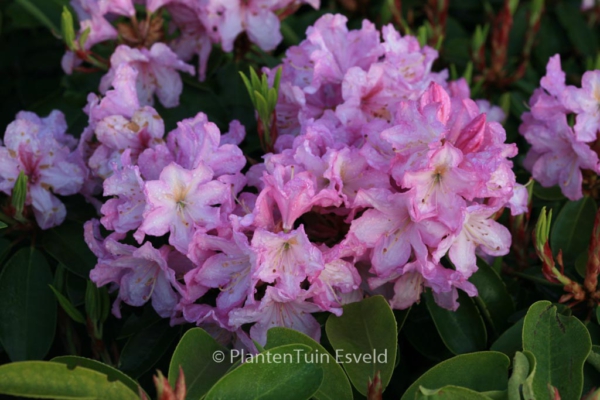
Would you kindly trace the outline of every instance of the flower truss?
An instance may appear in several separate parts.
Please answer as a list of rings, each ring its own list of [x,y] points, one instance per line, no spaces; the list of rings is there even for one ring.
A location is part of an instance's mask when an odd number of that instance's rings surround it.
[[[596,145],[600,123],[600,71],[588,71],[583,75],[581,88],[566,85],[559,55],[555,55],[548,62],[546,75],[541,79],[541,87],[535,90],[529,102],[530,111],[523,114],[519,131],[531,145],[524,162],[525,167],[532,173],[533,178],[546,187],[559,185],[564,195],[571,200],[578,200],[583,196],[582,183],[591,190],[594,186],[596,175],[600,173],[600,167]]]
[[[243,126],[234,120],[225,134],[202,113],[184,120],[165,136],[163,119],[151,105],[152,92],[165,104],[176,104],[177,96],[162,89],[178,87],[178,70],[191,72],[169,46],[157,41],[148,48],[118,47],[111,58],[116,60],[102,82],[103,98],[90,93],[85,110],[90,120],[77,146],[51,116],[44,120],[23,113],[9,128],[1,171],[2,187],[8,194],[19,169],[30,175],[31,204],[43,221],[54,218],[45,203],[37,209],[36,193],[65,195],[79,191],[97,206],[101,218],[85,223],[85,240],[99,260],[90,277],[98,285],[109,285],[119,293],[112,312],[119,316],[123,303],[136,307],[150,301],[157,313],[175,323],[192,322],[223,338],[253,348],[252,338],[264,346],[268,328],[285,325],[318,339],[321,331],[314,312],[342,313],[342,305],[376,294],[383,294],[394,308],[404,309],[419,301],[422,291],[431,289],[438,305],[456,311],[459,288],[474,297],[478,292],[468,279],[477,270],[476,254],[496,256],[508,253],[511,242],[509,231],[494,220],[506,206],[514,215],[526,211],[527,191],[515,181],[510,158],[517,154],[516,145],[506,144],[501,111],[485,102],[471,100],[466,81],[447,82],[447,73],[430,71],[438,52],[409,36],[402,37],[390,24],[379,31],[367,20],[359,30],[348,30],[343,15],[324,15],[307,32],[307,39],[288,50],[283,61],[279,98],[275,111],[272,152],[250,167],[239,145],[246,135]],[[148,11],[168,8],[182,33],[178,40],[219,42],[227,49],[244,26],[250,39],[266,49],[273,48],[280,39],[269,34],[279,24],[272,11],[297,6],[296,2],[276,2],[266,9],[260,1],[240,2],[201,2],[147,0]],[[84,23],[94,28],[86,44],[116,36],[110,21],[115,15],[134,16],[131,1],[97,2],[78,0]],[[37,142],[47,140],[56,148],[53,160],[35,159]],[[593,128],[586,117],[592,110],[581,108],[581,140],[587,140]],[[59,179],[67,168],[71,184]],[[573,90],[570,100],[587,95]],[[266,15],[259,25],[256,12]],[[275,70],[263,71],[274,80]],[[186,20],[198,17],[202,25]]]

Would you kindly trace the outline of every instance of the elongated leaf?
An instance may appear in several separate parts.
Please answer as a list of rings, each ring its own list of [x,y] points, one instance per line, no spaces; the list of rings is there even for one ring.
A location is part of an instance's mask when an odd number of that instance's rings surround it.
[[[74,369],[76,367],[81,367],[101,373],[101,374],[106,375],[109,381],[119,381],[135,393],[138,393],[139,388],[141,388],[136,381],[122,372],[108,365],[95,360],[76,356],[59,356],[61,357],[56,357],[51,360],[53,362],[66,364],[70,370]]]
[[[433,295],[429,289],[425,294],[427,307],[438,331],[447,348],[454,354],[460,354],[482,350],[486,348],[487,335],[484,322],[472,299],[468,297],[465,293],[459,291],[459,300],[460,305],[457,311],[454,312],[440,307],[436,304]]]
[[[421,386],[427,388],[451,385],[463,387],[477,392],[496,391],[502,391],[507,389],[508,385],[508,370],[510,362],[509,358],[505,355],[498,352],[487,351],[474,353],[459,355],[438,364],[426,372],[413,383],[402,396],[402,400],[411,400],[415,398]]]
[[[119,380],[110,381],[105,374],[87,368],[77,367],[73,369],[62,363],[35,361],[17,362],[0,366],[0,394],[26,397],[56,399],[138,400],[139,396]]]
[[[552,227],[550,241],[552,250],[556,255],[561,248],[563,253],[563,258],[566,263],[574,263],[579,255],[587,249],[593,228],[594,221],[597,208],[595,200],[587,196],[575,202],[570,201],[566,203],[559,213]]]
[[[0,222],[0,229],[3,229],[7,227],[8,225],[5,223],[1,221]]]
[[[81,313],[70,301],[51,285],[49,285],[50,289],[52,290],[58,301],[63,310],[68,314],[70,318],[79,323],[84,324],[86,323],[84,316]]]
[[[144,330],[130,337],[123,349],[120,358],[119,365],[119,369],[134,378],[137,378],[154,366],[174,341],[180,329],[170,327],[168,321],[162,320]]]
[[[0,341],[11,359],[15,361],[42,359],[49,350],[54,338],[56,322],[56,301],[52,292],[49,287],[53,280],[50,268],[42,253],[32,248],[22,248],[7,262],[0,276]]]
[[[89,272],[95,265],[97,261],[95,256],[89,249],[83,238],[83,227],[79,224],[67,222],[59,226],[44,232],[43,242],[44,248],[49,254],[64,265],[68,270],[85,279],[89,279]]]
[[[525,318],[523,330],[523,349],[531,352],[535,356],[537,363],[533,387],[535,395],[544,398],[548,392],[548,384],[555,386],[563,399],[579,399],[583,386],[583,369],[584,363],[591,349],[591,340],[586,328],[576,317],[568,317],[557,313],[557,308],[547,301],[539,301],[531,306]]]
[[[225,374],[231,365],[231,358],[228,350],[215,341],[211,336],[202,329],[198,328],[194,328],[187,331],[179,342],[171,359],[168,375],[168,380],[172,387],[175,387],[179,374],[179,366],[183,369],[187,390],[187,399],[199,399]],[[214,355],[218,353],[223,355],[222,361],[217,362]]]
[[[422,400],[491,400],[491,398],[481,393],[466,388],[449,385],[442,388],[433,390],[420,387],[420,391],[415,399]]]
[[[269,349],[294,343],[307,345],[313,349],[314,359],[309,361],[319,364],[323,369],[323,382],[320,388],[313,396],[315,399],[322,400],[330,399],[335,400],[353,399],[352,388],[348,379],[341,366],[337,363],[335,359],[325,348],[308,336],[295,330],[277,327],[270,329],[267,333],[267,343],[265,348]]]
[[[482,314],[492,326],[494,330],[498,335],[506,330],[510,325],[507,320],[515,311],[512,299],[499,275],[483,260],[477,258],[478,271],[470,277],[470,281],[477,287],[478,295],[475,300]]]
[[[383,390],[388,385],[394,368],[397,348],[397,327],[394,315],[386,300],[381,296],[375,296],[358,302],[345,305],[343,314],[339,317],[332,314],[326,322],[326,330],[328,339],[335,350],[335,355],[338,361],[342,363],[354,387],[363,395],[367,395],[368,383],[369,379],[373,379],[376,373],[380,371]]]
[[[27,0],[16,0],[16,3],[23,7],[23,8],[43,25],[49,29],[57,38],[60,34],[60,30],[57,24],[42,11],[39,6],[37,1]]]
[[[313,396],[320,386],[323,378],[323,370],[318,364],[305,361],[305,355],[309,355],[313,351],[309,346],[298,344],[292,344],[269,349],[249,360],[220,379],[206,395],[205,400],[225,399],[230,400],[247,400],[258,399],[265,400],[274,399],[305,400]]]

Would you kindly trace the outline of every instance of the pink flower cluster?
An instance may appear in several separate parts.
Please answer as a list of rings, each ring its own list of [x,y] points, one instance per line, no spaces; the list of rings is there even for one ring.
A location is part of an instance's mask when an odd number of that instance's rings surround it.
[[[238,146],[245,134],[241,125],[234,121],[225,135],[201,113],[182,122],[163,139],[164,124],[154,109],[139,102],[135,86],[137,70],[122,64],[114,73],[113,87],[102,100],[90,94],[88,109],[90,124],[78,150],[89,159],[88,191],[101,182],[106,201],[100,207],[102,218],[85,224],[86,241],[99,260],[90,278],[99,285],[111,284],[120,291],[112,312],[120,316],[120,303],[138,306],[150,301],[157,313],[175,323],[189,321],[253,347],[249,337],[264,345],[268,328],[278,325],[296,329],[319,340],[320,327],[312,313],[325,311],[340,315],[344,304],[381,292],[395,308],[406,308],[418,301],[425,287],[431,288],[439,305],[456,310],[458,288],[473,296],[478,292],[468,279],[476,270],[476,252],[496,256],[508,253],[511,239],[508,230],[493,219],[507,205],[515,215],[526,209],[526,190],[516,183],[509,157],[516,155],[516,147],[505,143],[505,133],[500,124],[491,120],[471,98],[465,81],[446,83],[445,75],[430,72],[436,51],[419,45],[414,37],[402,37],[390,26],[383,28],[383,36],[367,21],[360,30],[347,31],[345,17],[327,14],[308,30],[308,39],[289,50],[284,61],[277,117],[278,138],[275,151],[243,173],[247,161]],[[101,224],[110,234],[102,237]]]
[[[291,13],[303,3],[307,3],[315,8],[319,8],[319,0],[258,0],[242,1],[212,0],[208,1],[186,0],[71,0],[71,4],[76,11],[80,21],[80,28],[77,38],[77,43],[87,29],[88,33],[83,48],[67,51],[62,61],[63,69],[69,74],[82,63],[82,56],[89,53],[94,45],[109,40],[118,40],[125,43],[117,46],[110,59],[111,68],[100,84],[100,90],[103,94],[109,89],[119,65],[128,64],[137,69],[139,73],[136,84],[141,105],[152,105],[154,93],[165,107],[177,107],[182,89],[182,81],[178,71],[194,75],[194,68],[186,62],[198,55],[198,77],[204,81],[208,59],[214,44],[219,44],[224,51],[231,52],[237,37],[245,31],[250,41],[266,51],[273,50],[281,41],[280,20]],[[174,39],[163,42],[162,19],[153,24],[153,18],[162,14],[164,9],[170,14],[169,38],[177,31]],[[140,3],[146,7],[146,21],[138,21],[134,3]],[[110,22],[124,18],[131,20],[130,26],[123,24],[125,35]]]
[[[535,90],[529,102],[530,110],[522,115],[522,122],[519,131],[531,145],[523,164],[532,174],[533,178],[545,187],[559,185],[564,195],[571,200],[576,200],[582,197],[583,170],[588,170],[595,175],[600,173],[600,166],[596,146],[600,124],[600,71],[588,71],[583,75],[581,88],[565,85],[565,74],[561,68],[560,55],[554,55],[546,66],[546,74],[541,80],[541,87]]]
[[[13,189],[20,173],[24,173],[27,178],[27,195],[25,201],[25,206],[31,206],[38,226],[44,230],[61,224],[66,216],[66,210],[64,205],[56,195],[72,195],[78,193],[82,187],[85,177],[85,169],[77,153],[74,149],[77,144],[77,140],[66,133],[67,126],[63,113],[54,110],[47,118],[41,118],[30,112],[20,112],[12,123],[8,125],[4,135],[4,146],[0,146],[0,191],[12,196]]]

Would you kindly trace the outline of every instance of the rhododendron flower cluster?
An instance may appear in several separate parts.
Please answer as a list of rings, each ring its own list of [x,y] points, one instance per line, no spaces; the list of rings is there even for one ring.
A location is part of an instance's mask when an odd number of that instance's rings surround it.
[[[93,45],[110,40],[118,40],[119,44],[110,58],[110,70],[101,82],[100,91],[104,94],[110,86],[116,71],[121,64],[129,64],[138,70],[137,86],[141,105],[152,105],[154,93],[165,107],[176,107],[183,87],[178,70],[194,75],[194,68],[186,62],[198,56],[198,76],[201,81],[205,78],[208,59],[214,44],[219,44],[225,52],[231,52],[239,35],[245,32],[250,41],[266,51],[273,50],[281,41],[280,20],[292,13],[304,2],[319,9],[319,0],[285,0],[269,1],[263,0],[241,1],[212,0],[204,2],[193,0],[72,0],[71,4],[77,13],[80,23],[80,29],[72,49],[66,52],[62,61],[63,69],[69,74],[85,60],[89,61]],[[135,3],[141,3],[146,13],[144,19],[138,21]],[[168,33],[163,30],[163,13],[166,9],[170,16]]]
[[[524,165],[541,185],[547,187],[559,185],[564,195],[571,200],[577,200],[583,196],[582,185],[584,181],[584,175],[595,177],[600,171],[600,166],[596,145],[600,123],[600,71],[588,71],[583,75],[581,88],[566,85],[559,54],[551,58],[546,67],[547,73],[541,80],[541,87],[535,90],[529,102],[530,111],[523,114],[519,131],[532,146],[527,154]]]
[[[64,205],[56,195],[66,196],[78,193],[82,187],[85,177],[85,169],[76,151],[77,140],[66,133],[67,126],[63,113],[54,110],[49,116],[42,118],[31,112],[20,112],[12,123],[8,125],[4,135],[4,145],[0,147],[0,190],[11,196],[19,175],[22,172],[27,178],[27,194],[24,205],[31,205],[36,221],[40,228],[47,229],[62,223],[66,216],[66,210]]]
[[[250,166],[239,145],[245,137],[244,127],[234,120],[225,134],[202,113],[181,121],[166,136],[164,122],[150,102],[154,89],[163,103],[171,95],[144,74],[155,73],[164,77],[178,72],[162,70],[154,62],[155,50],[135,50],[136,56],[115,66],[103,80],[104,97],[89,94],[86,110],[89,123],[78,144],[64,135],[64,122],[54,114],[45,120],[22,113],[7,131],[2,187],[8,194],[20,169],[28,173],[32,205],[40,221],[61,222],[48,209],[61,203],[41,201],[41,195],[81,193],[97,206],[100,217],[85,224],[85,240],[99,260],[89,277],[99,286],[108,285],[119,292],[112,312],[119,317],[123,303],[136,307],[150,302],[158,314],[174,323],[193,322],[221,338],[252,348],[252,338],[264,346],[268,329],[276,325],[296,329],[318,340],[321,328],[313,314],[320,311],[341,315],[343,305],[376,294],[383,294],[394,308],[404,309],[419,301],[424,290],[431,290],[438,305],[456,311],[459,288],[473,297],[478,292],[468,279],[477,269],[476,254],[495,256],[507,254],[512,240],[507,229],[494,220],[506,206],[515,215],[526,210],[527,191],[515,182],[510,158],[516,155],[516,146],[505,143],[505,132],[497,121],[503,113],[488,103],[472,101],[465,81],[447,82],[446,72],[430,72],[438,52],[387,26],[380,32],[366,20],[360,30],[348,30],[343,15],[325,15],[307,30],[307,40],[289,49],[283,61],[279,99],[273,124],[274,150]],[[102,11],[130,15],[125,1],[121,7]],[[42,146],[54,149],[48,161],[37,150]],[[132,55],[119,48],[115,54],[124,59]],[[166,3],[147,1],[149,9]],[[180,6],[185,2],[171,1],[166,6]]]

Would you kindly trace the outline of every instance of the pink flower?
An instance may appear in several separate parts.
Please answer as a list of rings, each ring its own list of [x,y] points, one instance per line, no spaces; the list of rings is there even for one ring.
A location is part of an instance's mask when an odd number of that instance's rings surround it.
[[[69,149],[74,145],[73,139],[66,135],[66,125],[63,114],[54,110],[47,118],[40,118],[35,114],[27,112],[18,113],[16,120],[9,124],[4,135],[4,146],[0,146],[0,190],[10,195],[21,171],[28,177],[25,205],[31,205],[38,225],[43,229],[48,229],[62,223],[66,216],[66,210],[64,205],[54,194],[64,196],[76,194],[82,187],[86,172],[76,158],[76,154]]]
[[[306,301],[306,294],[301,294],[291,300],[286,297],[281,296],[279,290],[273,287],[268,287],[264,296],[259,303],[242,308],[232,310],[229,315],[229,322],[232,326],[237,327],[247,323],[255,322],[250,331],[250,336],[260,344],[264,346],[266,343],[268,329],[275,327],[284,327],[297,330],[304,333],[319,342],[321,332],[320,325],[311,314],[320,311],[319,307],[315,304]]]
[[[145,191],[146,200],[148,205],[144,214],[144,219],[135,236],[138,242],[142,241],[145,234],[156,236],[161,236],[170,231],[169,243],[185,254],[195,229],[200,228],[208,230],[215,228],[221,224],[219,205],[227,201],[229,193],[228,188],[220,182],[213,180],[212,170],[201,163],[193,170],[186,170],[173,162],[160,173],[159,180],[146,182]]]
[[[111,69],[102,79],[100,85],[100,92],[105,93],[112,83],[118,67],[122,64],[129,64],[138,71],[136,86],[141,105],[150,105],[154,103],[153,97],[155,93],[164,107],[170,108],[179,105],[179,97],[183,89],[181,77],[177,71],[182,71],[194,75],[194,68],[180,60],[165,43],[157,42],[149,50],[145,48],[136,49],[123,45],[118,46],[111,57]]]
[[[260,229],[255,230],[251,245],[257,256],[257,267],[253,277],[264,282],[277,283],[279,297],[293,299],[301,292],[300,284],[308,277],[316,276],[324,267],[322,254],[309,240],[304,231],[303,225],[296,230],[287,233],[281,232],[277,234]]]
[[[577,88],[573,86],[568,86],[564,91],[564,103],[567,108],[577,113],[576,122],[574,129],[578,140],[584,142],[594,142],[597,138],[598,131],[600,128],[600,71],[587,71],[582,78],[582,88]]]

